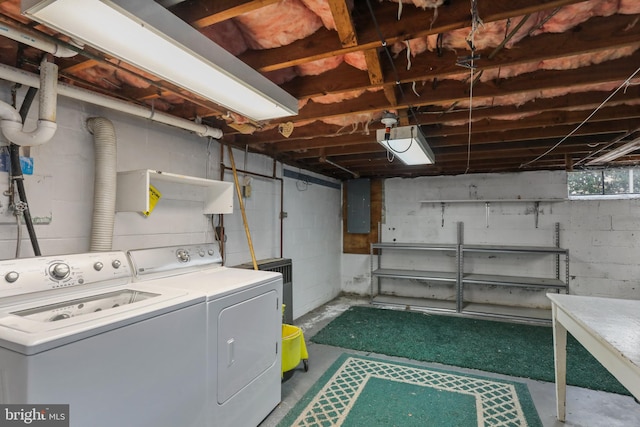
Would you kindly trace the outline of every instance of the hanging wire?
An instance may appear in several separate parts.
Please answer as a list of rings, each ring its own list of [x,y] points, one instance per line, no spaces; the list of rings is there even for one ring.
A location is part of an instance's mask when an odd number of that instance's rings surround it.
[[[470,86],[469,105],[468,128],[468,133],[467,156],[467,162],[465,171],[465,175],[469,171],[470,167],[471,149],[472,122],[473,102],[473,89],[474,83],[473,74],[474,76],[473,58],[471,62],[472,66],[470,71],[471,79]]]
[[[396,85],[400,93],[400,100],[403,101],[407,98],[400,81],[400,77],[387,42],[383,35],[371,4],[371,0],[367,0],[367,6],[371,16],[371,18],[382,47],[391,66]],[[413,106],[409,105],[407,107],[408,112],[411,116],[416,124],[417,130],[418,132],[422,132]],[[389,151],[392,150],[396,153],[402,153],[407,151],[411,148],[412,142],[411,142],[405,151],[395,151],[389,146],[390,150],[387,150],[387,159],[391,162],[396,157],[393,154],[389,160]],[[415,90],[415,81],[411,88],[418,97],[419,95]],[[472,0],[472,5],[476,4],[476,0]],[[407,41],[407,49],[409,50],[409,44]],[[477,15],[477,5],[476,7],[476,17]],[[439,40],[443,39],[439,35]],[[410,50],[407,54],[410,55]],[[409,56],[408,57],[408,61],[410,61]],[[411,131],[413,134],[413,127]]]
[[[382,46],[391,65],[395,80],[396,86],[398,86],[400,93],[402,99],[404,99],[405,95],[400,82],[399,74],[396,67],[391,53],[386,40],[383,35],[380,29],[379,24],[376,17],[371,5],[371,1],[367,0],[367,5],[377,34]]]
[[[382,33],[379,26],[378,22],[371,4],[371,0],[367,0],[367,4],[371,17],[374,26],[382,47],[391,66],[396,86],[397,86],[400,93],[400,99],[405,101],[406,96],[402,86],[400,82],[400,77],[387,42]],[[413,110],[412,106],[408,105],[408,110],[415,122],[418,123],[418,120]]]
[[[502,42],[489,54],[488,58],[491,59],[499,52],[504,48],[507,43],[511,40],[531,16],[530,14],[526,14],[520,21],[511,32],[508,32],[511,21],[509,18],[507,26],[505,30],[506,34]]]
[[[533,32],[534,32],[539,29],[545,24],[563,8],[561,6],[556,8],[553,11],[540,21],[539,20],[538,24],[533,27],[528,31],[527,36],[531,36]]]
[[[411,147],[413,142],[414,136],[413,131],[414,133],[414,126],[410,126],[411,132],[411,137],[410,142],[406,149],[402,150],[397,150],[392,147],[391,146],[391,141],[387,141],[387,145],[389,149],[388,151],[390,151],[394,153],[395,154],[401,154],[407,152]]]
[[[624,87],[626,91],[627,86],[631,84],[631,80],[640,72],[640,66],[606,98],[603,102],[594,109],[595,110],[579,124],[568,134],[553,146],[539,156],[528,162],[521,164],[520,167],[521,168],[525,167],[539,160],[550,153],[554,150],[574,134],[594,116],[604,105]]]
[[[395,154],[392,152],[388,150],[386,150],[387,159],[389,163],[393,162],[393,161],[395,158]]]
[[[475,49],[474,38],[479,26],[482,22],[478,14],[477,7],[477,0],[471,0],[471,6],[472,24],[471,31],[467,38],[471,51],[469,67],[470,69],[470,80],[469,103],[468,130],[467,157],[467,162],[464,174],[468,173],[470,169],[471,148],[472,126],[473,98],[473,89],[475,82],[474,76],[475,66],[474,62],[476,58],[475,53]]]
[[[574,162],[574,167],[578,166],[584,162],[589,160],[623,140],[628,137],[640,131],[640,127],[633,130],[629,131],[624,134],[617,137],[599,149],[595,151],[590,153],[586,156],[577,161]],[[590,144],[586,144],[591,148],[596,148],[601,144],[597,143],[592,145]]]

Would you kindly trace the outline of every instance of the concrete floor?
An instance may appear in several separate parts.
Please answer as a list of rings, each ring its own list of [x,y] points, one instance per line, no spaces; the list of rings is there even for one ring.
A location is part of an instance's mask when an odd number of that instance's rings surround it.
[[[295,324],[303,329],[309,354],[309,372],[304,372],[301,364],[290,378],[282,384],[282,401],[260,425],[260,427],[272,427],[277,425],[280,421],[304,394],[343,352],[373,356],[381,359],[403,361],[429,367],[441,367],[449,370],[517,381],[526,383],[535,404],[544,427],[633,427],[640,426],[640,405],[631,397],[568,386],[567,393],[567,414],[565,423],[557,421],[555,414],[555,383],[550,383],[502,375],[432,363],[426,363],[371,353],[358,352],[310,342],[310,338],[334,318],[354,304],[368,305],[368,300],[348,297],[340,297],[296,320]]]

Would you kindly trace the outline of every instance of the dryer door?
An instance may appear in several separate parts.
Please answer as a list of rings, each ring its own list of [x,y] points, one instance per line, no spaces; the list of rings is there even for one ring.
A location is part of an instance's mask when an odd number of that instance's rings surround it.
[[[237,301],[238,294],[224,299],[231,304],[219,311],[217,327],[217,353],[218,377],[217,381],[218,391],[217,396],[218,404],[222,404],[239,392],[262,374],[278,363],[280,355],[279,344],[281,332],[281,311],[278,307],[279,303],[279,293],[272,289],[268,291],[244,300]]]

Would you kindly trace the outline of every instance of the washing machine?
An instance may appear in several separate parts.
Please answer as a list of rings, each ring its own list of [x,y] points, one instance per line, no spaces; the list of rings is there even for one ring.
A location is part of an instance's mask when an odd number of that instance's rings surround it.
[[[204,294],[186,290],[152,287],[133,282],[130,265],[124,252],[116,251],[51,257],[39,257],[0,261],[0,404],[40,405],[61,404],[69,405],[69,425],[73,427],[105,427],[124,426],[149,427],[204,426],[206,418],[205,402],[206,384],[202,374],[207,348],[204,342],[206,311]]]
[[[224,267],[217,246],[212,244],[134,250],[128,251],[135,279],[155,289],[175,288],[201,292],[206,295],[207,316],[206,325],[207,365],[206,369],[207,387],[208,425],[217,427],[232,426],[252,427],[257,425],[279,404],[281,396],[282,277],[281,273],[238,269]]]

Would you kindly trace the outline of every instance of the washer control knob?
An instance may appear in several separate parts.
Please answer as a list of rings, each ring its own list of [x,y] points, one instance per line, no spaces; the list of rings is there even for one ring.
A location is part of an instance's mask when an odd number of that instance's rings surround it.
[[[13,283],[17,281],[19,277],[19,273],[15,271],[11,271],[5,274],[5,280],[10,283]]]
[[[215,251],[213,249],[209,249],[208,252],[209,255],[212,256],[214,255]]]
[[[70,273],[70,267],[66,264],[61,262],[59,263],[55,263],[50,266],[49,271],[50,276],[56,280],[61,280],[67,277]]]
[[[122,264],[120,260],[116,259],[112,261],[112,267],[116,269],[120,268]]]
[[[206,256],[205,255],[205,251],[204,250],[200,250],[199,252],[199,256],[202,257]]]
[[[95,262],[93,266],[96,271],[101,271],[104,266],[102,262]]]
[[[191,259],[190,258],[188,251],[181,249],[176,252],[177,258],[180,262],[187,262]]]

